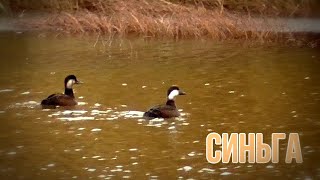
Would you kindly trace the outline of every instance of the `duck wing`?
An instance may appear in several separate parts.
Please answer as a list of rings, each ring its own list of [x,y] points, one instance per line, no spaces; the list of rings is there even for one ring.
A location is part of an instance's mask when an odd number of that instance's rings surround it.
[[[45,100],[44,98],[41,102],[41,105],[53,105],[54,101],[53,100],[54,96],[58,95],[60,94],[53,94],[49,95]]]
[[[45,99],[48,99],[58,94],[52,94],[50,95]]]
[[[176,117],[180,115],[181,114],[177,111],[176,107],[168,105],[159,105],[151,108],[146,112],[144,113],[144,117],[149,118],[167,118]]]
[[[155,118],[161,118],[161,111],[159,110],[161,106],[162,105],[157,105],[159,106],[155,106],[149,109],[149,110],[145,112],[143,116],[146,118],[150,119]]]

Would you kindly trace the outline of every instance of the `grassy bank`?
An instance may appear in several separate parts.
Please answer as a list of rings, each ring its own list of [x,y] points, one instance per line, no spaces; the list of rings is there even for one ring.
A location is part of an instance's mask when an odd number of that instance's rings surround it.
[[[191,38],[210,38],[220,40],[232,39],[257,40],[261,42],[281,42],[292,41],[296,35],[289,33],[280,33],[272,30],[260,31],[274,25],[269,24],[263,20],[264,17],[291,16],[304,16],[311,13],[313,1],[305,0],[289,0],[285,1],[269,0],[172,0],[108,0],[104,1],[100,0],[27,0],[12,0],[8,2],[2,2],[2,5],[12,12],[19,12],[20,16],[32,10],[50,12],[42,16],[20,19],[20,24],[32,28],[47,29],[67,33],[89,33],[115,35],[124,36],[130,34],[135,34],[150,37]],[[277,25],[274,29],[279,29],[281,25]],[[252,17],[260,17],[259,21]],[[299,35],[299,39],[304,36]]]
[[[278,15],[283,16],[300,16],[311,15],[320,11],[319,7],[320,3],[316,0],[139,0],[135,0],[136,3],[146,3],[163,2],[168,4],[172,3],[178,5],[199,7],[208,9],[212,10],[214,9],[222,12],[223,10],[257,14],[269,15],[272,16]],[[90,11],[103,10],[107,9],[119,0],[9,0],[0,0],[1,4],[11,10],[16,11],[28,9],[39,10],[68,10],[66,11],[75,10],[86,9]]]

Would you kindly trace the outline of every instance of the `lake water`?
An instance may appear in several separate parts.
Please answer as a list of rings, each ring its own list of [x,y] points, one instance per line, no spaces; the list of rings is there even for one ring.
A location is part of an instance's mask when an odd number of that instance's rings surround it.
[[[203,40],[184,40],[178,41],[164,40],[104,38],[88,37],[71,37],[31,33],[0,32],[0,39],[0,168],[0,179],[118,179],[122,178],[143,179],[205,179],[236,178],[245,179],[258,177],[279,178],[320,179],[320,173],[320,107],[320,54],[318,49],[272,46],[251,47],[241,43],[207,41]],[[304,163],[300,164],[284,164],[287,140],[280,141],[280,163],[254,164],[208,164],[205,155],[205,138],[209,132],[227,133],[236,132],[260,132],[264,134],[264,141],[270,144],[270,137],[273,132],[299,133]],[[140,118],[141,113],[152,106],[166,101],[166,90],[173,84],[179,85],[188,95],[176,98],[177,105],[182,114],[180,118],[152,121],[146,121]],[[69,74],[74,74],[85,83],[75,87],[75,95],[80,105],[73,108],[62,108],[43,110],[38,103],[50,94],[63,91],[63,80]]]

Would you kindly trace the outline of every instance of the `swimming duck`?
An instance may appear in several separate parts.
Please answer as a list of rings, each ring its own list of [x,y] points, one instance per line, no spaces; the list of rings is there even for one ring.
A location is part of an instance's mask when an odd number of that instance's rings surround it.
[[[146,112],[145,112],[143,116],[147,119],[160,118],[169,118],[176,117],[180,116],[180,114],[176,107],[175,103],[174,98],[179,95],[185,95],[186,93],[180,90],[179,87],[175,86],[172,86],[168,89],[167,94],[167,100],[166,104],[155,106],[151,108]]]
[[[76,103],[74,95],[73,90],[72,88],[74,84],[78,84],[82,82],[78,81],[75,75],[69,75],[65,78],[64,82],[65,90],[64,94],[61,93],[57,94],[53,94],[49,96],[45,99],[41,101],[41,105],[44,107],[67,106],[73,106],[78,104]]]

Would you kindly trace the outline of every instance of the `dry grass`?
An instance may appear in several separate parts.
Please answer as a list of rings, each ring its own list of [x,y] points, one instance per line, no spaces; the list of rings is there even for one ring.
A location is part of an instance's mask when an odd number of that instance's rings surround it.
[[[174,3],[184,5],[191,5],[196,7],[200,7],[208,9],[216,9],[223,13],[224,9],[231,11],[260,14],[269,15],[295,16],[299,16],[314,12],[319,11],[319,8],[313,8],[315,7],[319,7],[320,3],[316,0],[166,0],[166,3]],[[90,12],[101,8],[99,6],[106,10],[107,8],[118,0],[9,0],[0,0],[0,5],[3,4],[13,10],[33,9],[42,10],[71,10],[88,9]],[[153,3],[153,0],[143,0],[145,2],[149,2]],[[138,1],[138,3],[143,1],[142,0]]]
[[[224,9],[231,11],[245,12],[247,13],[260,14],[272,16],[303,16],[308,14],[314,11],[318,10],[310,8],[317,4],[316,0],[172,0],[170,1],[185,4],[193,4],[199,6],[205,7],[210,9],[217,8],[221,11]]]
[[[231,14],[226,10],[219,8],[208,9],[203,6],[185,5],[173,3],[165,0],[116,0],[112,1],[90,0],[90,4],[83,5],[86,1],[71,1],[76,3],[63,3],[63,8],[76,9],[70,11],[52,12],[39,18],[23,19],[24,24],[32,28],[36,27],[42,29],[46,29],[74,34],[83,33],[105,35],[118,35],[123,36],[131,34],[140,35],[147,37],[168,37],[177,39],[184,38],[209,38],[219,40],[239,39],[246,40],[257,40],[260,42],[278,42],[291,41],[293,36],[291,33],[280,33],[271,30],[267,31],[261,31],[261,29],[266,29],[270,27],[266,22],[253,20],[250,13],[243,15]],[[62,4],[54,4],[58,8],[62,8]],[[60,1],[63,2],[71,2],[70,0]],[[51,3],[56,1],[47,1]]]
[[[131,33],[152,37],[167,36],[177,38],[183,38],[192,37],[199,38],[204,36],[216,39],[226,39],[230,37],[235,38],[259,38],[269,36],[265,33],[258,33],[248,32],[248,27],[255,27],[257,24],[248,17],[241,17],[217,10],[210,10],[203,8],[196,8],[192,6],[184,6],[175,4],[162,0],[150,3],[146,1],[139,1],[135,0],[123,1],[119,0],[107,6],[100,4],[96,4],[95,11],[91,11],[84,9],[71,12],[52,13],[46,18],[38,19],[29,23],[29,25],[40,27],[45,27],[49,29],[58,29],[65,32],[76,33],[91,33],[108,34],[115,33],[120,35],[133,34]]]

